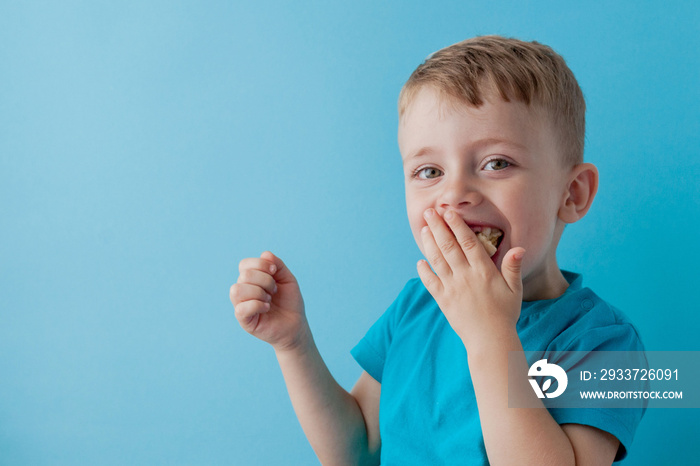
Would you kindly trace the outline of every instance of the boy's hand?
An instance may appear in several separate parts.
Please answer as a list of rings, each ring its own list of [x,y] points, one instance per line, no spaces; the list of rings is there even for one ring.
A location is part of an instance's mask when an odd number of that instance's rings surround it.
[[[242,260],[239,265],[240,274],[236,284],[230,287],[230,298],[235,310],[235,315],[242,328],[252,335],[270,344],[277,350],[284,350],[296,348],[308,342],[310,331],[305,317],[303,300],[296,279],[282,261],[267,250],[258,258],[247,258]]]
[[[474,233],[458,214],[448,209],[443,220],[433,208],[424,212],[427,225],[422,231],[422,241],[425,253],[433,269],[422,259],[418,264],[418,273],[423,283],[434,298],[450,324],[466,345],[481,338],[486,338],[501,330],[514,330],[520,314],[522,294],[521,264],[525,249],[517,247],[509,250],[502,262],[501,274]]]

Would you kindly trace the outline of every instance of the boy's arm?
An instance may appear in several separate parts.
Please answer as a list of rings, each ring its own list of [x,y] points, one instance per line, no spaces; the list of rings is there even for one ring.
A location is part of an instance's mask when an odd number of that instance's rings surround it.
[[[588,426],[560,427],[545,408],[508,408],[508,352],[521,352],[521,359],[512,372],[523,375],[515,378],[521,383],[519,394],[532,397],[532,391],[527,384],[528,367],[516,329],[522,298],[521,264],[525,251],[519,247],[509,251],[504,258],[499,272],[480,244],[476,236],[454,212],[446,211],[444,220],[433,211],[425,213],[428,226],[422,232],[422,240],[426,255],[435,272],[423,260],[418,263],[418,273],[425,286],[437,302],[451,326],[462,340],[467,351],[470,372],[475,391],[486,449],[491,464],[535,464],[540,465],[613,464],[618,439]]]
[[[381,442],[379,426],[379,413],[381,389],[381,384],[364,370],[360,377],[353,388],[351,393],[357,402],[363,414],[367,436],[368,449],[372,460],[368,463],[375,464],[379,464],[379,456],[381,448]]]
[[[274,348],[279,363],[296,413],[307,437],[322,464],[327,465],[362,464],[378,464],[379,439],[377,426],[380,384],[364,373],[351,394],[344,390],[334,379],[322,359],[314,342],[304,311],[304,304],[296,279],[281,260],[268,251],[259,258],[250,258],[242,260],[239,266],[240,273],[237,283],[231,287],[230,295],[238,322],[247,332],[268,343]]]
[[[571,442],[574,449],[575,459],[575,464],[579,465],[610,464],[614,461],[620,442],[615,436],[609,433],[591,426],[576,424],[561,424],[562,428]],[[589,452],[595,453],[589,456]]]
[[[527,383],[528,365],[518,336],[513,327],[513,332],[505,332],[499,335],[492,334],[493,340],[489,341],[472,341],[468,352],[469,366],[476,396],[486,449],[491,464],[586,465],[612,465],[620,442],[612,435],[593,427],[576,424],[558,425],[546,408],[508,408],[509,369],[508,365],[509,351],[519,351],[522,357],[515,368],[511,368],[510,375],[521,374],[516,378],[524,383],[520,388],[525,395],[534,398],[531,388]],[[516,362],[511,358],[511,365]]]
[[[344,390],[333,378],[311,338],[310,343],[301,348],[276,352],[277,356],[294,409],[306,436],[322,465],[370,465],[379,464],[379,451],[378,410],[381,385],[365,372],[358,380],[351,394]]]

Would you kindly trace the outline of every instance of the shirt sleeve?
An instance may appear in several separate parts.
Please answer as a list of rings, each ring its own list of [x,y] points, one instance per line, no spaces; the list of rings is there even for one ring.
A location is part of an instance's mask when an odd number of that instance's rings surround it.
[[[572,423],[592,426],[614,435],[621,442],[615,461],[619,461],[625,458],[633,440],[638,425],[646,410],[646,405],[632,408],[549,408],[550,413],[558,424]],[[644,348],[636,329],[627,321],[614,324],[590,329],[580,335],[566,351],[626,351],[643,352]]]
[[[371,327],[366,334],[351,351],[351,354],[361,367],[371,376],[381,384],[382,376],[387,355],[391,346],[394,332],[406,311],[410,297],[420,282],[416,279],[412,279],[406,285],[394,301],[383,314]]]

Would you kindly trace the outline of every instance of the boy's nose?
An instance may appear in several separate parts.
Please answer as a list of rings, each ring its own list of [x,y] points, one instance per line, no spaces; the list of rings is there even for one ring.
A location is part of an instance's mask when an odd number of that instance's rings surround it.
[[[443,184],[444,188],[438,201],[439,210],[443,211],[450,207],[458,210],[466,206],[476,206],[483,200],[482,196],[473,184],[467,182],[461,179],[454,179]]]

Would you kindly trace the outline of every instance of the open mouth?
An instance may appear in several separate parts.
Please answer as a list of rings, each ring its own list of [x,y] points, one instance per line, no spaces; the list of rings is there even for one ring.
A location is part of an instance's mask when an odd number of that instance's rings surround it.
[[[490,257],[493,257],[497,250],[503,238],[503,232],[495,227],[474,227],[472,229]]]

